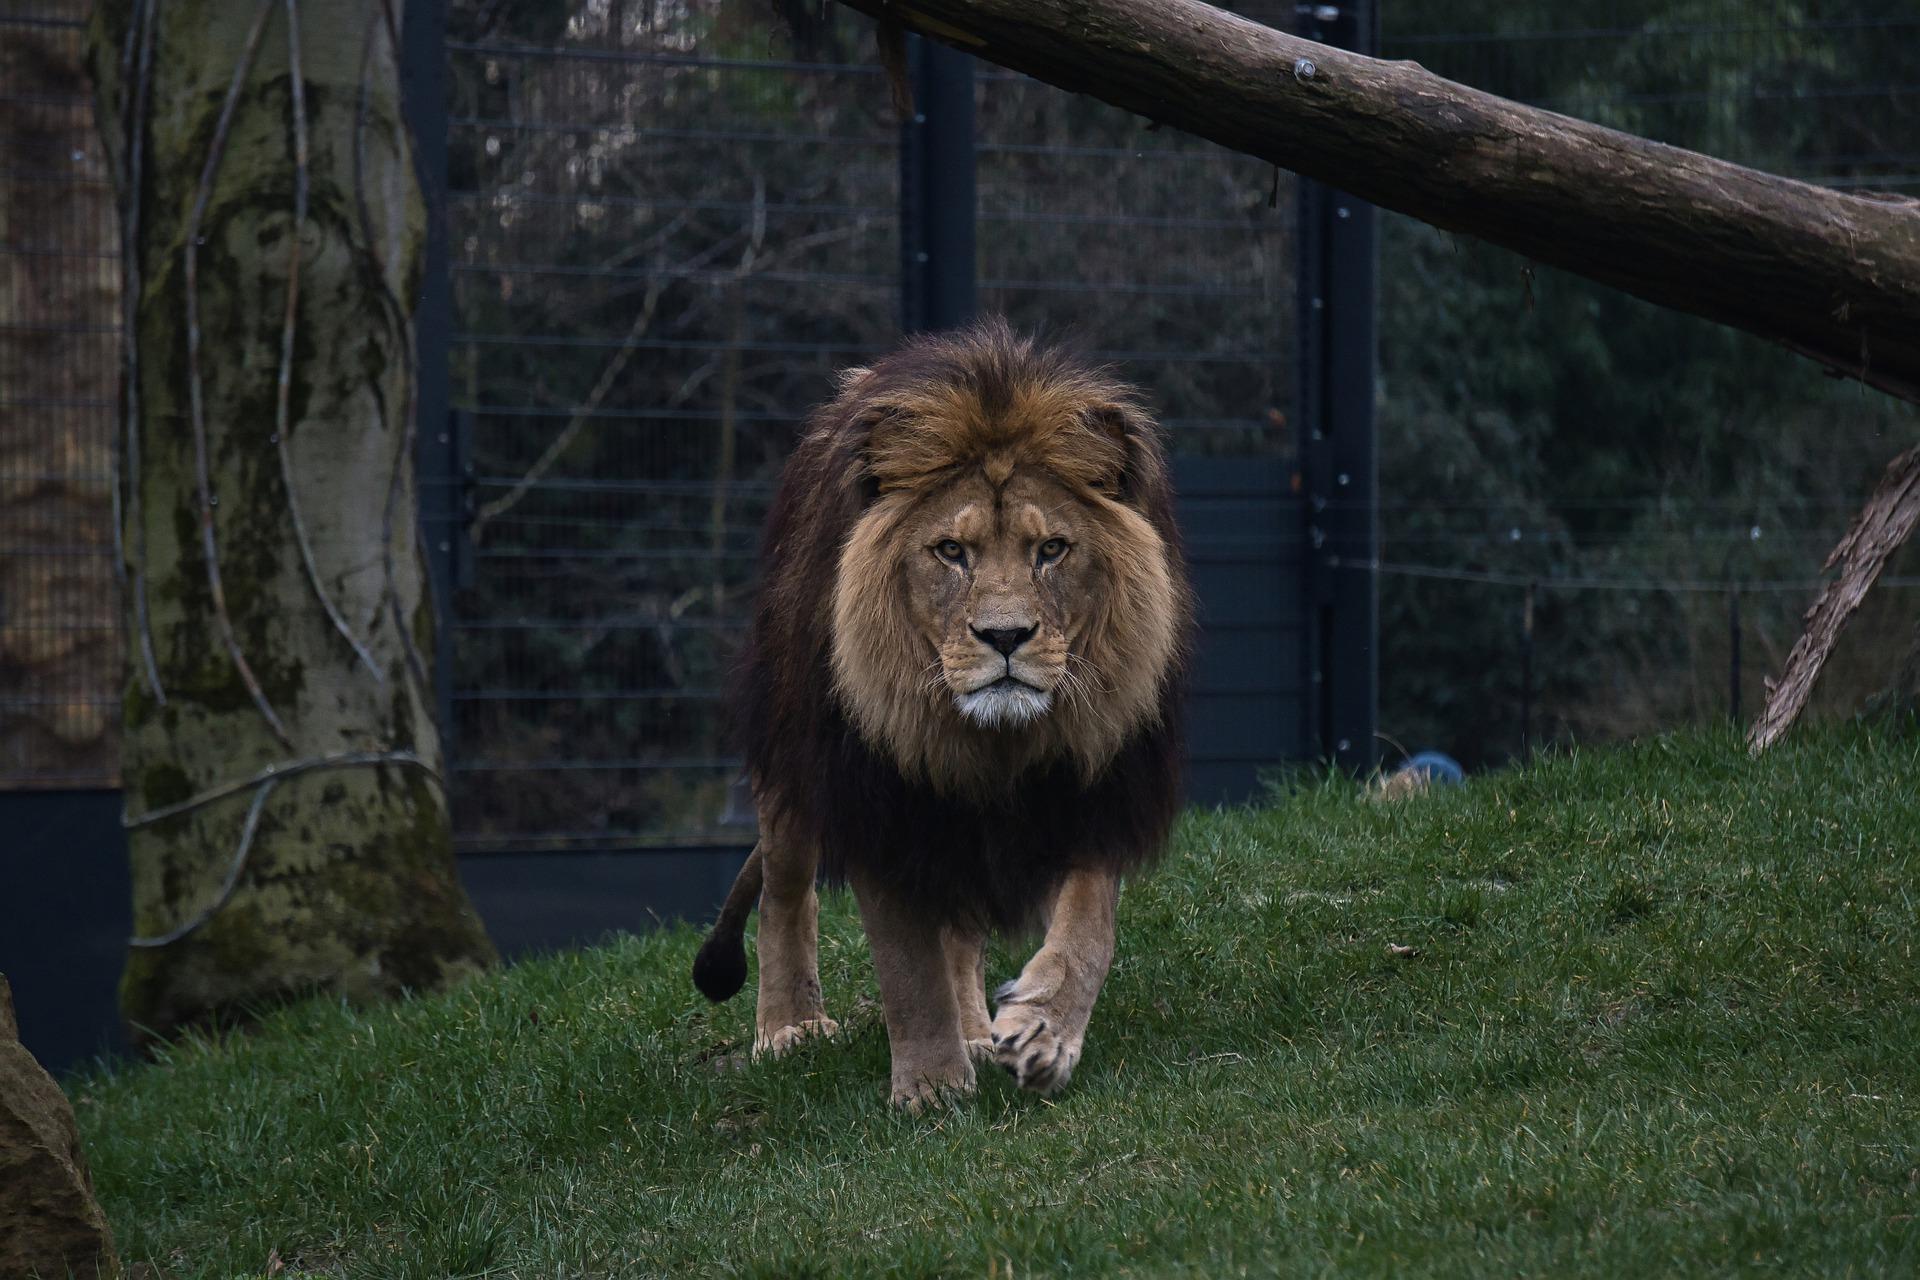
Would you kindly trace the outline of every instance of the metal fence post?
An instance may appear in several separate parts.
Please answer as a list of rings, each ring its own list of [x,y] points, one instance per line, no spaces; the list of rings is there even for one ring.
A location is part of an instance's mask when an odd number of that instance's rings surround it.
[[[1307,543],[1307,669],[1312,750],[1353,772],[1366,772],[1375,765],[1378,688],[1377,462],[1374,430],[1376,255],[1375,215],[1372,206],[1318,182],[1300,181],[1299,413]],[[1308,39],[1369,54],[1376,45],[1375,3],[1300,5],[1300,30]]]
[[[900,217],[902,324],[907,333],[948,328],[971,321],[976,312],[975,184],[973,58],[937,43],[910,36],[908,56],[914,95],[914,116],[903,123],[900,156]]]
[[[405,6],[401,47],[403,103],[427,216],[420,295],[415,301],[416,477],[421,535],[426,555],[434,623],[433,681],[443,751],[450,765],[456,751],[452,705],[454,551],[464,532],[456,431],[449,405],[452,304],[447,219],[446,0],[415,0]]]

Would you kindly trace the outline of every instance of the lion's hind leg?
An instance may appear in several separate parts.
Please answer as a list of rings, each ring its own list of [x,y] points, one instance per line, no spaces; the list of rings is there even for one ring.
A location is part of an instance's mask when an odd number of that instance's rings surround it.
[[[1023,1089],[1049,1094],[1065,1086],[1081,1056],[1087,1026],[1114,955],[1114,920],[1119,880],[1109,871],[1070,872],[1057,892],[1043,944],[1018,976],[995,993],[999,1004],[990,1032],[995,1058]]]
[[[815,883],[819,852],[810,842],[788,838],[763,816],[760,850],[763,871],[758,939],[759,980],[753,1055],[781,1055],[806,1037],[834,1035],[840,1028],[826,1013],[818,974],[817,931],[818,898]]]

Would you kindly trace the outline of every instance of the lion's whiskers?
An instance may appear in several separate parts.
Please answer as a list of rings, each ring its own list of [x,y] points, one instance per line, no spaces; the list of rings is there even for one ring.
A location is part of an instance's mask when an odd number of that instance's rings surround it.
[[[946,691],[946,681],[943,661],[937,655],[922,671],[921,691],[930,695],[940,695]]]
[[[1075,669],[1075,662],[1092,673],[1096,679],[1102,674],[1097,666],[1085,658],[1069,652],[1061,677],[1062,703],[1071,702],[1105,734],[1113,734],[1119,727],[1106,700],[1099,695],[1112,692],[1102,679],[1100,684],[1095,684]]]
[[[1069,651],[1066,656],[1067,660],[1066,673],[1091,692],[1101,695],[1111,695],[1114,691],[1112,685],[1107,682],[1104,672],[1090,660],[1081,655]],[[1092,673],[1098,683],[1089,685],[1074,670],[1075,662]]]

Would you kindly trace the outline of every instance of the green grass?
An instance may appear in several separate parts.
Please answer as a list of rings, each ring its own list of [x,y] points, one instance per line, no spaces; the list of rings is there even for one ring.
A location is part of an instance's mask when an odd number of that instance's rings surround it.
[[[522,965],[448,996],[364,1011],[315,1002],[276,1014],[260,1034],[181,1047],[163,1061],[72,1082],[99,1186],[125,1253],[177,1276],[259,1274],[273,1252],[293,1270],[363,1277],[725,1275],[1660,1275],[1680,1273],[1915,1274],[1920,1251],[1920,739],[1858,726],[1803,737],[1755,764],[1730,736],[1693,736],[1568,757],[1391,805],[1364,803],[1351,785],[1319,782],[1257,810],[1189,815],[1168,863],[1124,899],[1118,962],[1072,1088],[1052,1102],[1021,1096],[996,1075],[959,1110],[916,1121],[886,1108],[887,1052],[863,942],[844,900],[823,912],[822,966],[830,1007],[848,1033],[777,1063],[726,1069],[750,1033],[751,999],[710,1008],[685,978],[697,936],[684,928]],[[1014,970],[1005,952],[991,958],[990,981]]]

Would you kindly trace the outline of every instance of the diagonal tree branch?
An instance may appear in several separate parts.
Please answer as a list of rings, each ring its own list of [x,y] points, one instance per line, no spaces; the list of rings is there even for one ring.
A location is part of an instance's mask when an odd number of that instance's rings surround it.
[[[657,278],[649,285],[641,307],[617,351],[609,360],[589,395],[523,476],[502,496],[483,505],[476,514],[470,526],[470,535],[477,544],[488,523],[509,511],[537,484],[565,452],[599,407],[631,360],[652,321],[665,286],[665,279]]]
[[[1806,704],[1821,671],[1845,627],[1892,554],[1904,543],[1920,520],[1920,446],[1894,459],[1849,531],[1827,559],[1827,569],[1839,567],[1839,575],[1827,584],[1805,617],[1805,629],[1788,656],[1778,681],[1769,681],[1767,705],[1749,730],[1748,743],[1755,755],[1767,749],[1789,729]]]

